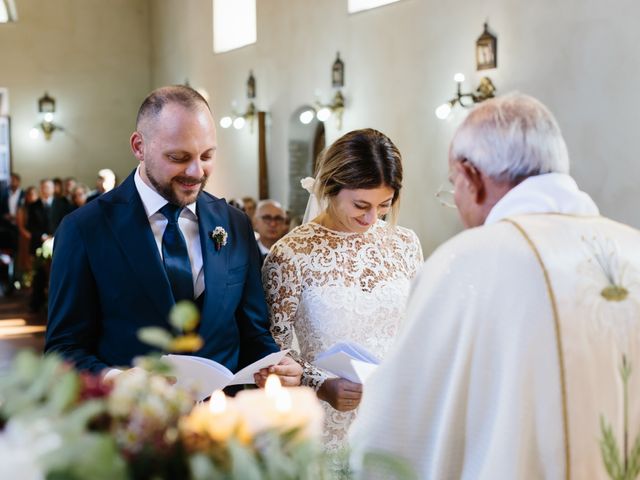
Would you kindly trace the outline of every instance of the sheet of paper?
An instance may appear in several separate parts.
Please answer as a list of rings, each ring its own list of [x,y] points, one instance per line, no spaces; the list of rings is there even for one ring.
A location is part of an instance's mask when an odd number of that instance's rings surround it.
[[[228,385],[249,384],[255,384],[254,378],[254,374],[258,372],[260,369],[269,367],[278,364],[290,350],[282,350],[284,351],[275,352],[266,356],[250,365],[237,372]]]
[[[368,379],[375,371],[379,365],[375,364],[369,363],[356,360],[351,360],[352,367],[357,375],[357,377],[362,381],[358,382],[364,384]]]
[[[318,355],[317,360],[319,360],[325,357],[341,352],[346,353],[349,357],[363,362],[375,364],[379,364],[380,362],[379,358],[375,355],[367,350],[362,346],[353,342],[343,341],[337,343],[324,352]]]
[[[355,359],[347,353],[340,351],[339,352],[327,355],[323,355],[321,359],[319,356],[315,363],[317,367],[324,369],[337,376],[348,380],[355,383],[364,383],[370,374],[377,368],[376,364]]]

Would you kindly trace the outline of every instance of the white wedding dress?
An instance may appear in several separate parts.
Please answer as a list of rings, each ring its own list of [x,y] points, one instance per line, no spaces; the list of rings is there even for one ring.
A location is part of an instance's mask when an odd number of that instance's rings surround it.
[[[273,247],[263,266],[263,282],[271,317],[271,333],[281,348],[291,348],[295,334],[300,349],[291,353],[304,368],[302,383],[317,390],[329,375],[313,365],[315,357],[339,341],[351,341],[360,344],[380,358],[384,357],[392,343],[403,319],[411,282],[423,260],[420,244],[415,232],[379,220],[366,233],[348,233],[334,231],[312,222],[297,227]],[[323,440],[327,451],[336,452],[347,445],[346,433],[357,411],[341,412],[334,409],[326,402],[322,402],[325,412]]]

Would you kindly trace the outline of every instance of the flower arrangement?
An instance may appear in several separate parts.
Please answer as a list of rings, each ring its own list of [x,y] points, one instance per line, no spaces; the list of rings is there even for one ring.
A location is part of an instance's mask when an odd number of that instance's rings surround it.
[[[235,398],[227,398],[222,391],[215,391],[210,402],[196,404],[192,392],[172,385],[169,367],[157,356],[143,357],[136,362],[137,368],[129,369],[105,384],[100,377],[78,372],[56,355],[39,356],[29,351],[21,351],[15,358],[11,368],[0,375],[0,462],[3,478],[38,479],[234,479],[299,479],[324,478],[324,459],[317,441],[321,429],[322,411],[314,392],[304,387],[282,388],[277,377],[270,378],[268,388],[241,391]],[[182,333],[176,336],[154,329],[144,329],[139,335],[165,347],[182,350],[199,345],[193,340],[197,317],[194,308],[180,303],[171,315],[171,322]]]

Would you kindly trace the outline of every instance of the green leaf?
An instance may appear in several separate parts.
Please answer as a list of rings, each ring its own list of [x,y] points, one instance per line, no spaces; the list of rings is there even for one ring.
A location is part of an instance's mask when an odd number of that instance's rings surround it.
[[[67,415],[65,423],[70,430],[81,431],[85,428],[89,421],[106,411],[106,406],[103,400],[96,399],[92,400],[88,400],[80,405]]]
[[[20,350],[16,356],[13,363],[13,370],[17,378],[29,381],[33,379],[37,374],[39,370],[41,362],[41,358],[37,357],[31,350]]]
[[[606,471],[611,479],[616,480],[623,480],[623,468],[618,446],[611,427],[605,422],[604,417],[601,416],[600,420],[602,437],[600,441],[601,452]]]
[[[54,411],[58,413],[63,411],[73,404],[77,399],[81,388],[79,377],[75,371],[70,370],[64,373],[60,379],[53,385],[50,394],[48,404]]]
[[[138,330],[137,335],[140,341],[149,345],[159,348],[163,350],[167,350],[173,339],[170,333],[159,327],[145,327]]]
[[[141,368],[147,372],[157,374],[163,376],[168,376],[173,374],[173,370],[170,364],[166,361],[162,359],[160,355],[149,354],[149,355],[142,356],[134,358],[133,365]]]
[[[77,435],[67,433],[63,438],[63,446],[42,458],[48,471],[56,472],[56,478],[104,480],[121,479],[127,478],[126,463],[120,455],[113,439],[107,434],[84,433]]]
[[[37,368],[37,373],[23,393],[25,403],[33,402],[35,403],[42,402],[47,396],[52,386],[56,384],[59,377],[64,373],[62,361],[56,356],[47,355],[39,361],[39,368]]]
[[[620,367],[620,375],[622,379],[623,383],[627,383],[630,376],[632,372],[631,363],[628,362],[625,355],[623,355],[622,358],[622,363]]]
[[[174,328],[181,332],[191,332],[198,326],[200,314],[198,310],[192,302],[184,300],[177,303],[171,310],[169,316],[169,322]]]
[[[224,474],[217,469],[212,460],[204,454],[195,454],[189,458],[189,467],[191,474],[192,480],[216,480],[225,478]]]
[[[417,480],[418,477],[409,462],[405,459],[387,452],[377,451],[370,451],[365,454],[363,460],[363,470],[367,473],[375,473],[384,476],[380,478],[392,478],[406,480]]]
[[[640,433],[638,433],[633,446],[629,455],[628,463],[627,468],[627,480],[636,480],[637,477],[640,476]]]
[[[260,467],[256,457],[253,452],[236,441],[230,439],[228,446],[231,457],[231,478],[235,479],[252,480],[263,480]]]

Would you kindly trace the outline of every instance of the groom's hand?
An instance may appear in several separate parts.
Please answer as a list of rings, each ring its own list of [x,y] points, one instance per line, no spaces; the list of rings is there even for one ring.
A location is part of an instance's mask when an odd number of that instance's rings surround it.
[[[280,362],[279,364],[261,370],[257,373],[254,376],[256,383],[260,388],[264,387],[267,378],[269,374],[277,374],[283,386],[296,386],[300,385],[303,368],[289,356],[285,356]]]

